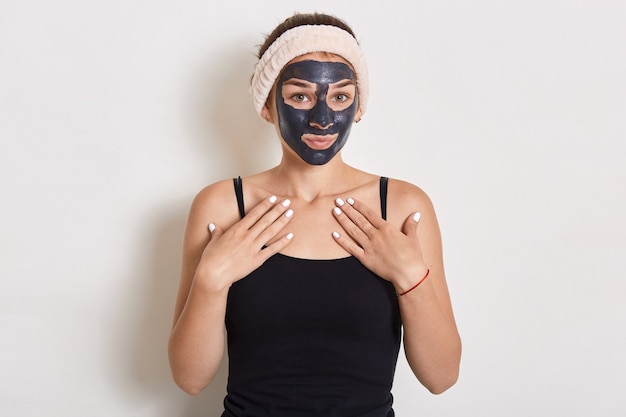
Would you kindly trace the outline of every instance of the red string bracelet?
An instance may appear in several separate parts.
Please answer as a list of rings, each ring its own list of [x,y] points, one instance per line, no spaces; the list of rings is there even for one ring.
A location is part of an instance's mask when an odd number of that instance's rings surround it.
[[[428,277],[430,271],[428,268],[427,271],[423,278],[420,280],[412,287],[406,291],[402,293],[398,294],[398,296],[402,296],[410,292],[416,288]]]

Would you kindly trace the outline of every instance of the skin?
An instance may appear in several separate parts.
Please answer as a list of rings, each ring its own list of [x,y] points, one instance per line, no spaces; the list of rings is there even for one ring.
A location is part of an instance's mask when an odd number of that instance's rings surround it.
[[[444,273],[440,232],[432,203],[424,191],[408,182],[389,180],[387,222],[380,217],[379,204],[378,177],[345,164],[339,151],[326,164],[316,165],[305,162],[282,138],[276,103],[270,99],[261,116],[274,125],[282,146],[283,156],[279,166],[244,179],[244,196],[248,212],[245,218],[240,221],[231,179],[207,186],[199,192],[192,203],[185,231],[181,276],[169,346],[169,360],[175,382],[187,393],[197,394],[211,382],[222,360],[225,347],[224,323],[227,297],[230,285],[246,276],[276,252],[294,257],[314,259],[333,259],[353,255],[368,268],[394,285],[398,294],[412,287],[430,270],[428,278],[416,288],[398,299],[403,323],[403,340],[406,357],[417,379],[431,392],[437,394],[445,391],[457,381],[461,354],[461,342],[456,326]],[[313,53],[294,59],[291,63],[307,60],[347,63],[339,57],[322,53]],[[358,109],[354,117],[357,121],[361,115]],[[208,224],[216,225],[211,233]],[[415,213],[420,213],[419,221],[415,220]]]

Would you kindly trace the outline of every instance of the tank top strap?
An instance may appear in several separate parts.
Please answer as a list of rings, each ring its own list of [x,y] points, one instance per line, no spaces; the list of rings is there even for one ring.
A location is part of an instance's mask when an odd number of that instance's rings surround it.
[[[238,178],[233,178],[234,185],[237,202],[240,216],[243,219],[245,216],[245,208],[244,201],[242,184],[242,180],[240,176],[236,177]]]
[[[381,212],[381,216],[385,221],[387,218],[387,197],[388,181],[388,177],[381,176],[380,179],[380,198]]]

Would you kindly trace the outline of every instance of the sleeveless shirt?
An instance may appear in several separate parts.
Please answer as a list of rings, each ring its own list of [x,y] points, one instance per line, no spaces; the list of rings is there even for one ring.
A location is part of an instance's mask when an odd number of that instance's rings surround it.
[[[260,267],[231,286],[228,296],[226,318],[229,372],[223,417],[394,417],[391,389],[401,340],[401,322],[397,298],[392,284],[371,272],[352,256],[337,259],[319,260],[296,258],[278,253],[270,258]],[[235,178],[235,187],[241,216],[245,215],[241,179]],[[380,182],[382,215],[386,218],[386,201],[387,179],[383,177]]]

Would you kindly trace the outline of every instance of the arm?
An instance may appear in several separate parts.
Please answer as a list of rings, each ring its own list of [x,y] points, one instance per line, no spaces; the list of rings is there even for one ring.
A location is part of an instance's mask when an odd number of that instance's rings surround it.
[[[415,266],[404,271],[405,279],[400,275],[392,278],[396,291],[401,293],[409,289],[425,275],[424,267],[429,268],[429,276],[417,287],[398,299],[402,318],[404,333],[404,348],[407,360],[413,372],[423,385],[435,394],[442,393],[454,384],[458,378],[461,353],[461,341],[455,322],[443,266],[440,231],[431,201],[427,200],[421,203],[419,225],[410,216],[405,223],[404,230],[419,242],[423,256],[422,267]],[[417,229],[417,237],[409,231]]]
[[[244,277],[257,268],[267,259],[289,243],[290,235],[284,236],[262,249],[285,225],[289,220],[287,205],[279,204],[273,199],[266,199],[252,209],[244,219],[237,222],[224,233],[218,225],[211,233],[206,226],[216,219],[227,219],[228,215],[224,213],[224,196],[232,197],[232,188],[226,188],[221,184],[204,189],[195,199],[190,210],[185,231],[181,277],[168,349],[169,362],[174,380],[188,394],[197,394],[211,382],[221,362],[225,344],[224,323],[228,291],[232,283]]]
[[[430,270],[428,278],[413,290],[398,298],[404,331],[404,348],[409,365],[420,382],[433,393],[442,393],[455,383],[458,377],[461,351],[461,343],[454,319],[450,300],[444,276],[440,235],[434,210],[428,197],[416,187],[396,183],[401,198],[397,198],[392,205],[406,213],[404,206],[418,207],[421,215],[416,221],[412,212],[400,227],[384,220],[374,211],[359,201],[349,204],[337,204],[340,208],[339,212],[335,211],[335,216],[343,229],[342,233],[335,235],[337,242],[358,259],[369,269],[392,283],[399,295],[411,288]]]

